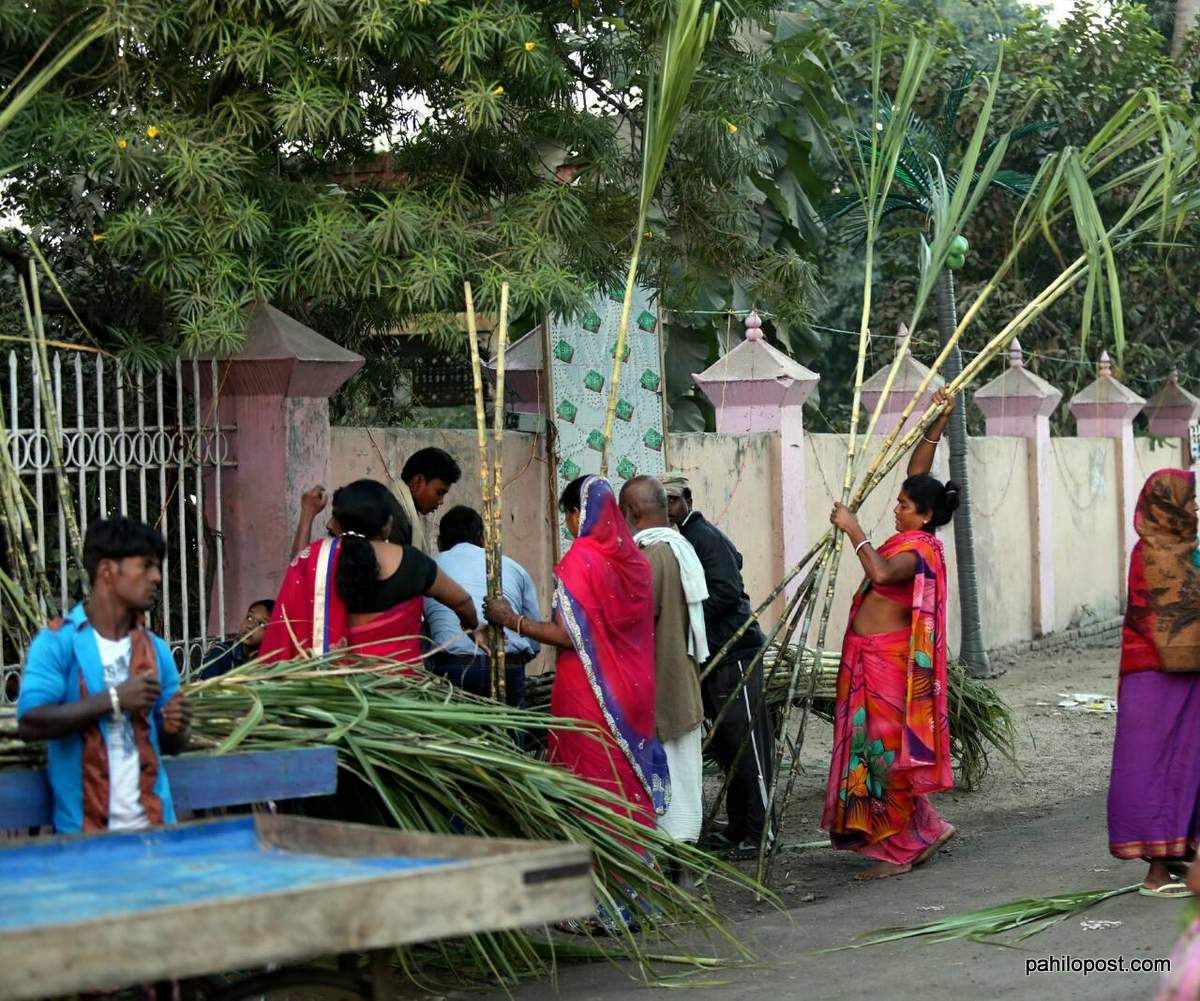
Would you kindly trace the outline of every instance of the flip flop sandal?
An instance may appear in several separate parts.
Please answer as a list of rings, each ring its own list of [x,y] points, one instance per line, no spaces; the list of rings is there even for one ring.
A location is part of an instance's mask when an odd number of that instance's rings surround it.
[[[1183,898],[1191,896],[1191,892],[1185,882],[1178,881],[1172,881],[1155,888],[1143,886],[1139,887],[1138,893],[1145,896],[1172,899],[1177,898]]]

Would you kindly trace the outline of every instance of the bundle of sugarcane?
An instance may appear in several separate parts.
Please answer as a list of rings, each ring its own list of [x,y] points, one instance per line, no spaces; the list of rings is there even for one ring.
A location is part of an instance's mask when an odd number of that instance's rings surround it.
[[[480,467],[482,512],[488,598],[503,597],[502,582],[503,557],[502,536],[502,457],[504,408],[503,408],[509,284],[504,282],[501,291],[497,347],[496,386],[493,429],[490,453],[486,430],[486,417],[482,387],[482,364],[478,347],[476,317],[471,283],[463,284],[468,324],[468,337],[472,368]],[[501,702],[506,700],[505,636],[502,629],[489,629],[489,657],[492,680],[492,697]]]
[[[0,569],[0,597],[4,602],[5,625],[13,631],[16,643],[24,648],[48,617],[47,611],[58,607],[58,596],[46,573],[46,554],[35,530],[36,519],[32,515],[38,505],[14,465],[5,413],[0,412],[0,535],[7,544],[6,566]],[[81,565],[82,541],[63,460],[63,438],[49,374],[51,370],[47,350],[46,334],[39,290],[39,266],[50,272],[37,246],[31,240],[30,247],[35,259],[30,261],[27,281],[18,283],[33,371],[45,426],[45,437],[66,533],[66,541],[75,560]],[[96,349],[72,345],[85,352]],[[86,575],[82,575],[81,584],[86,591]]]
[[[951,257],[955,240],[998,172],[1010,138],[1006,135],[985,149],[984,140],[1001,71],[998,61],[959,171],[947,178],[939,169],[930,193],[929,234],[920,241],[919,274],[911,317],[864,432],[861,428],[863,383],[868,352],[876,244],[886,216],[897,204],[891,188],[901,166],[905,131],[934,52],[928,41],[913,39],[909,44],[893,99],[881,95],[882,43],[877,40],[872,53],[871,120],[843,150],[843,162],[863,210],[864,274],[855,381],[841,501],[853,512],[906,456],[941,412],[942,403],[925,404],[931,385],[985,305],[1029,248],[1059,220],[1073,218],[1082,249],[1046,287],[989,337],[972,360],[946,382],[945,390],[954,395],[973,382],[988,364],[1047,309],[1082,284],[1087,314],[1102,300],[1120,346],[1120,289],[1116,259],[1123,249],[1147,240],[1169,245],[1171,235],[1200,204],[1197,137],[1184,110],[1165,106],[1152,94],[1135,94],[1086,146],[1063,149],[1045,158],[1015,216],[1006,258],[968,306],[865,470],[861,468],[861,444],[871,439],[921,317]],[[831,527],[704,667],[711,672],[734,646],[752,622],[789,590],[783,613],[769,633],[766,649],[773,644],[811,647],[822,663],[842,552],[840,531]],[[769,691],[785,677],[787,691],[775,718],[776,750],[768,792],[768,813],[786,818],[809,713],[823,672],[804,670],[803,657],[763,667],[763,651],[744,667],[747,676],[760,672]],[[1116,219],[1102,218],[1094,195],[1119,185],[1137,190],[1123,201]],[[758,878],[764,882],[782,837],[768,840],[766,824],[758,862]],[[993,703],[977,723],[999,738],[1008,725]],[[964,753],[977,769],[980,744],[972,744]],[[962,701],[960,721],[974,719],[973,711]],[[705,813],[714,814],[729,782]],[[793,707],[799,707],[799,723],[792,721]],[[740,686],[729,700],[742,698]],[[768,712],[765,700],[756,711]]]
[[[687,926],[744,953],[713,903],[662,878],[663,865],[677,859],[704,880],[726,880],[757,891],[749,880],[696,848],[676,842],[634,821],[621,808],[622,801],[563,769],[535,759],[518,744],[516,735],[591,726],[470,696],[432,676],[408,677],[380,674],[368,660],[347,667],[344,656],[265,666],[252,664],[188,688],[194,710],[193,739],[215,753],[335,745],[342,770],[337,800],[323,809],[340,819],[434,832],[571,841],[592,847],[597,897],[608,914],[631,911],[643,934],[620,931],[605,946],[610,955],[631,959],[648,973],[653,949],[673,941],[674,929]],[[475,936],[436,950],[445,967],[463,976],[490,975],[505,980],[545,973],[553,961],[536,937],[519,931]],[[686,960],[691,950],[675,943],[670,950],[677,960]]]

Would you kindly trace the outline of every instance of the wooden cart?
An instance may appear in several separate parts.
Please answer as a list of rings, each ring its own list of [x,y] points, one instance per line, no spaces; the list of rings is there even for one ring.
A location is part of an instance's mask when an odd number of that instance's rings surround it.
[[[232,982],[189,981],[190,992],[225,1001],[292,990],[324,988],[342,997],[392,997],[391,960],[395,946],[484,931],[531,926],[594,913],[588,848],[577,845],[422,834],[298,817],[261,814],[189,823],[140,833],[112,833],[33,839],[0,849],[0,872],[4,873],[0,910],[0,1001],[12,1001],[281,965],[285,967]],[[355,953],[370,954],[369,968],[360,974],[356,962],[342,962],[339,969],[293,968],[286,964]]]

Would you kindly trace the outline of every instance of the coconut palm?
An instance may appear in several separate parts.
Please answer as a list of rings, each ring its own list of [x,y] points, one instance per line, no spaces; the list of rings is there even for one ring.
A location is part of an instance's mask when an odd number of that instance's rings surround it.
[[[954,192],[961,182],[961,159],[956,128],[962,105],[976,77],[976,69],[968,68],[944,97],[937,117],[930,122],[910,112],[903,130],[901,150],[892,189],[882,206],[882,216],[908,212],[918,217],[922,233],[932,237],[938,216],[937,201]],[[949,426],[951,478],[961,486],[962,502],[954,521],[962,631],[960,655],[975,678],[991,676],[980,609],[971,515],[967,447],[966,407],[956,407]],[[968,246],[960,236],[934,280],[938,334],[942,344],[947,345],[959,324],[952,267],[960,266]],[[989,175],[984,183],[1022,198],[1031,191],[1033,176],[1010,169],[1000,169]],[[976,162],[986,163],[1002,141],[1010,143],[1056,127],[1057,122],[1039,121],[1022,125],[984,147]],[[862,214],[863,202],[856,192],[831,201],[827,214],[830,221]],[[944,367],[945,378],[952,381],[962,370],[961,352],[955,343]],[[849,141],[861,149],[870,147],[871,133],[859,129]],[[886,103],[881,107],[881,125],[889,125],[895,110]],[[981,175],[973,172],[967,183],[978,184]],[[857,237],[862,227],[851,224],[850,232]]]

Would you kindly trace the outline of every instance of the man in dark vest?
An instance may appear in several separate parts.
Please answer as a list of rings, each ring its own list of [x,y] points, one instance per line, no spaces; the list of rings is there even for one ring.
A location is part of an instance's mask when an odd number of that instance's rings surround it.
[[[757,852],[767,820],[767,800],[774,754],[772,736],[765,708],[759,712],[763,696],[761,663],[747,676],[749,665],[765,642],[758,624],[753,622],[702,682],[705,715],[712,722],[724,711],[711,742],[718,761],[729,778],[726,805],[729,824],[725,832],[714,832],[709,841],[710,847],[735,851],[739,855]],[[668,495],[670,519],[691,544],[703,567],[709,596],[703,605],[708,647],[716,655],[751,615],[752,609],[742,579],[743,558],[729,538],[693,508],[690,485],[685,475],[669,474],[661,478]]]

